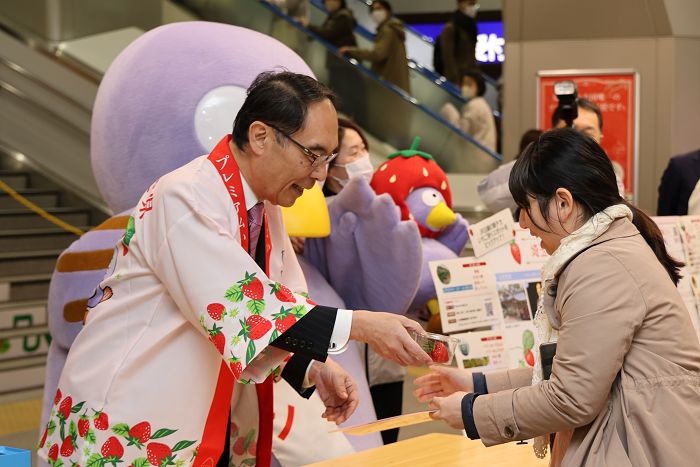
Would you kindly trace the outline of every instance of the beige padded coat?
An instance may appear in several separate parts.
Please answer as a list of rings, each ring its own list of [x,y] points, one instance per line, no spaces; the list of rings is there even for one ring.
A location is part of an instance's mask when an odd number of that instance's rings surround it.
[[[561,466],[579,466],[651,467],[699,465],[700,456],[700,345],[686,308],[674,284],[634,225],[625,218],[613,222],[606,233],[562,267],[554,280],[545,284],[545,310],[552,327],[560,331],[551,379],[531,387],[529,368],[487,375],[488,394],[477,398],[474,405],[475,423],[483,443],[487,446],[575,429]]]

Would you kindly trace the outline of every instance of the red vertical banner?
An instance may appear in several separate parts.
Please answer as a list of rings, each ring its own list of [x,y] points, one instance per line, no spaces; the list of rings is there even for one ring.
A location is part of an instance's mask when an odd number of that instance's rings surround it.
[[[578,96],[587,98],[599,107],[603,118],[602,138],[601,145],[612,161],[617,163],[624,171],[623,180],[626,194],[636,196],[636,184],[638,125],[638,97],[639,87],[638,74],[633,70],[626,71],[590,70],[563,70],[561,71],[542,71],[538,73],[538,128],[545,130],[551,128],[551,118],[558,104],[553,88],[555,82],[567,80],[574,81],[578,89]]]

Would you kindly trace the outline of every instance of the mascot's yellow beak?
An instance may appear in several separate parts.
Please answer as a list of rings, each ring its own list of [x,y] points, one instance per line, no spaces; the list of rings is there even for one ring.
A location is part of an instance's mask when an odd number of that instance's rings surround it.
[[[294,237],[325,237],[329,235],[331,230],[328,210],[322,190],[317,182],[311,190],[305,190],[302,196],[298,198],[293,206],[289,208],[281,207],[288,235]]]
[[[456,215],[444,202],[440,202],[431,210],[426,219],[426,222],[429,227],[437,229],[450,225],[456,221]]]
[[[434,315],[439,314],[440,310],[439,308],[439,304],[437,298],[433,298],[427,303],[427,307],[431,314],[432,315]]]

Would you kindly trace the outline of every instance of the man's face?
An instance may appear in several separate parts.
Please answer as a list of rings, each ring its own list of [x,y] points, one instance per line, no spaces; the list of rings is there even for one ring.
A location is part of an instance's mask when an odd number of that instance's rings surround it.
[[[279,133],[279,138],[283,145],[278,144],[275,138],[278,134],[271,128],[270,137],[253,173],[258,195],[274,204],[290,208],[303,193],[303,189],[311,189],[316,181],[323,181],[326,177],[327,164],[311,168],[311,160],[299,147]],[[290,136],[296,141],[318,155],[332,154],[338,146],[337,112],[329,100],[309,105],[305,123],[302,129]]]
[[[600,143],[603,136],[600,126],[597,114],[595,112],[579,107],[578,110],[578,117],[573,122],[573,127],[578,130],[593,138],[596,142]],[[566,126],[566,124],[562,119],[557,125],[557,129]]]

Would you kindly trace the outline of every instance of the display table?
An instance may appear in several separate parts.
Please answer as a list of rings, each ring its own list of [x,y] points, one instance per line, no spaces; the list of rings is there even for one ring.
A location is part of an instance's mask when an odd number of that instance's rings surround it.
[[[549,459],[536,459],[531,444],[521,445],[510,443],[487,448],[478,440],[471,440],[465,436],[433,433],[405,440],[384,446],[307,466],[308,467],[404,467],[421,465],[447,467],[479,466],[490,467],[547,467]]]

